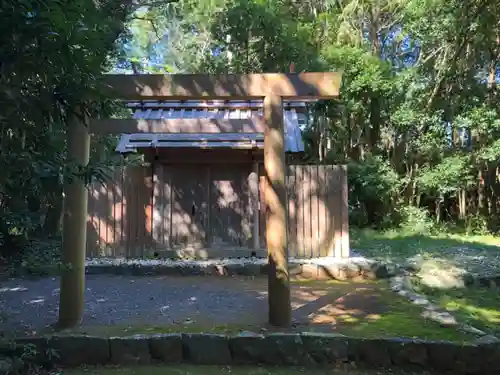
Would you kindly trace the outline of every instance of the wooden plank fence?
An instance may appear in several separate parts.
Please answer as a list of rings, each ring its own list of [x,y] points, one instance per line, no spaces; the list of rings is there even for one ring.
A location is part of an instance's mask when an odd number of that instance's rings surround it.
[[[153,170],[149,167],[128,167],[117,169],[112,179],[103,185],[96,183],[89,188],[89,208],[87,234],[87,257],[143,257],[149,254],[150,250],[168,250],[171,246],[175,223],[172,219],[172,215],[190,216],[189,212],[173,212],[178,205],[172,203],[172,190],[179,191],[179,185],[173,190],[171,180],[162,178],[162,168],[156,168],[158,176],[153,176]],[[345,166],[329,165],[289,165],[286,182],[289,202],[287,209],[289,231],[288,238],[290,256],[308,258],[328,256],[341,257],[349,257],[347,187],[347,172]],[[260,247],[265,250],[265,204],[262,192],[265,179],[261,174],[259,225]],[[210,208],[203,230],[211,234],[210,223],[216,222],[216,216],[222,211],[212,212]],[[241,249],[246,256],[250,250],[252,241],[248,240]],[[241,217],[243,223],[253,223],[252,217]],[[207,254],[211,251],[210,239],[207,239]],[[253,211],[244,208],[241,215],[246,215]],[[210,192],[210,181],[207,180],[206,190]],[[248,201],[248,195],[243,200]]]
[[[293,165],[288,167],[287,183],[288,203],[288,239],[290,255],[305,258],[323,257],[328,256],[349,257],[348,215],[347,194],[347,175],[345,167],[328,165]]]

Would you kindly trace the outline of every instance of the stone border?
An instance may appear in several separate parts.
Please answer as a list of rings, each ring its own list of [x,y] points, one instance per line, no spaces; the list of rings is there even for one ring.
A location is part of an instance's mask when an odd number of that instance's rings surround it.
[[[276,333],[264,335],[248,332],[243,332],[237,335],[229,336],[216,334],[190,333],[146,335],[107,338],[76,335],[19,338],[12,347],[0,347],[0,359],[14,358],[24,352],[27,345],[32,345],[32,355],[24,358],[34,364],[67,366],[116,364],[123,365],[161,363],[167,364],[186,363],[205,365],[236,365],[240,364],[263,365],[303,366],[340,365],[374,368],[400,368],[434,370],[456,374],[471,374],[500,373],[500,344],[485,344],[481,345],[461,344],[443,341],[426,341],[396,338],[392,339],[370,339],[352,338],[337,334],[307,333]]]
[[[86,275],[93,275],[159,276],[248,276],[253,277],[266,276],[268,272],[267,258],[232,258],[205,260],[182,260],[160,259],[149,260],[139,259],[123,259],[98,258],[86,260]],[[289,263],[290,278],[302,280],[351,280],[356,281],[382,279],[387,278],[396,274],[395,268],[378,261],[370,260],[363,257],[355,257],[347,259],[324,258],[304,259],[290,258]],[[18,277],[37,278],[51,276],[55,276],[60,273],[55,267],[42,273],[33,273],[26,269],[16,270],[15,274],[8,275],[8,277]]]
[[[245,259],[225,259],[206,261],[150,260],[152,261],[136,260],[88,260],[86,267],[86,273],[90,275],[104,274],[143,276],[265,276],[268,272],[268,267],[266,259],[260,258],[247,258]],[[289,263],[290,276],[296,279],[319,280],[370,280],[386,278],[396,274],[387,265],[361,257],[340,260],[325,258],[321,258],[313,260],[291,259]]]
[[[401,296],[405,297],[414,304],[421,306],[423,310],[422,315],[425,318],[433,321],[447,327],[451,327],[463,332],[479,337],[476,343],[481,344],[487,344],[500,343],[500,339],[469,325],[459,323],[453,315],[449,311],[445,310],[430,302],[428,298],[424,295],[414,292],[413,286],[411,278],[411,273],[407,272],[404,275],[392,277],[390,282],[391,286],[391,290]]]
[[[86,260],[86,274],[108,274],[140,276],[267,276],[267,259],[263,257],[227,257],[229,258],[199,259],[182,259],[178,258],[170,259],[161,258],[157,259],[96,258]],[[416,274],[419,270],[418,263],[412,262],[402,265],[363,257],[352,251],[357,255],[347,259],[340,259],[328,257],[305,259],[290,257],[289,262],[290,274],[292,278],[318,280],[360,280],[367,279],[371,280],[388,278],[409,273]],[[478,285],[482,287],[493,287],[500,286],[500,275],[482,276],[467,273],[461,276],[465,286]]]
[[[500,275],[482,276],[477,276],[470,274],[468,274],[464,279],[464,283],[466,287],[475,286],[485,287],[492,288],[500,288]]]

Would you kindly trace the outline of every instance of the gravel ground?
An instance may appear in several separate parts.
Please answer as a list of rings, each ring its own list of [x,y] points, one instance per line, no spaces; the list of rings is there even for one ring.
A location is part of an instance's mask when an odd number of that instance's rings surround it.
[[[167,325],[194,322],[201,325],[242,324],[246,325],[263,324],[267,321],[267,279],[238,277],[229,278],[173,277],[145,277],[102,275],[87,275],[83,326],[122,325]],[[0,332],[12,331],[35,334],[55,323],[58,315],[59,293],[59,278],[43,278],[38,280],[20,279],[12,279],[0,283]],[[195,265],[207,266],[212,265],[230,265],[264,264],[267,260],[258,258],[220,259],[204,261],[178,261],[172,260],[102,259],[87,259],[86,264],[94,266],[119,265],[141,266],[156,265],[189,267]],[[308,293],[297,290],[292,291],[292,299],[297,307],[330,293],[309,288]],[[339,264],[354,261],[363,262],[367,260],[360,257],[347,260],[337,260],[330,258],[321,258],[305,260],[290,259],[290,263]],[[328,300],[338,298],[342,295],[328,296]]]
[[[500,246],[497,251],[480,249],[468,247],[454,247],[452,248],[444,249],[442,258],[446,259],[450,259],[455,266],[460,267],[471,274],[485,276],[500,275]]]
[[[267,311],[267,298],[257,287],[252,290],[247,287],[244,280],[233,279],[229,282],[222,279],[207,280],[202,278],[94,276],[87,276],[83,326],[133,324],[154,325],[182,323],[189,317],[203,311],[203,321],[218,323],[223,315],[225,323],[229,324],[241,318],[241,311]],[[27,332],[36,331],[55,323],[58,315],[59,291],[59,280],[54,277],[36,280],[10,280],[0,284],[0,310],[6,318],[0,325],[0,331],[10,329]]]
[[[178,324],[181,329],[192,323],[195,327],[209,327],[225,325],[237,327],[267,327],[267,278],[235,277],[146,277],[99,275],[88,275],[86,284],[85,309],[82,327],[91,331],[102,326],[116,326],[119,330],[128,326],[139,327],[165,326],[173,328]],[[343,324],[337,317],[345,314],[362,319],[373,314],[380,314],[384,307],[379,301],[376,287],[364,284],[336,284],[334,288],[330,284],[319,282],[292,284],[292,302],[293,316],[297,326],[314,324],[316,329],[330,331]],[[59,292],[59,280],[54,277],[35,280],[11,280],[0,283],[0,310],[7,318],[0,326],[0,332],[35,334],[45,330],[57,321],[58,314]]]
[[[265,279],[251,280],[244,278],[156,277],[147,277],[88,275],[87,278],[83,326],[120,325],[159,325],[182,324],[189,321],[205,324],[241,324],[243,315],[245,324],[260,324],[267,320],[267,288]],[[59,293],[59,281],[56,277],[36,280],[9,280],[0,283],[0,332],[14,330],[18,332],[35,333],[56,322],[58,313]],[[463,247],[457,247],[444,250],[436,258],[421,260],[425,273],[434,277],[437,271],[438,275],[449,274],[451,279],[456,273],[468,272],[483,274],[496,273],[500,271],[500,255],[496,252],[489,252]],[[88,265],[123,264],[163,264],[174,266],[181,262],[168,260],[148,260],[101,259],[87,261]],[[214,264],[256,264],[265,263],[264,259],[228,259],[199,262],[207,265]],[[306,263],[321,264],[343,263],[343,261],[328,259],[311,259]],[[363,251],[353,251],[354,260],[365,261]],[[291,259],[291,263],[304,263],[304,261]],[[295,292],[295,302],[300,304],[299,297]],[[189,268],[190,262],[182,261]],[[309,296],[313,299],[319,296]]]
[[[439,251],[426,249],[419,249],[409,256],[407,255],[389,253],[387,256],[382,248],[376,257],[387,261],[391,261],[400,264],[415,263],[422,264],[426,263],[431,267],[443,270],[454,268],[460,273],[467,273],[478,276],[487,276],[500,275],[500,246],[497,251],[490,248],[478,248],[463,246],[455,246],[457,247],[440,248]],[[370,259],[371,252],[367,252],[362,249],[358,249],[350,252],[360,259]]]

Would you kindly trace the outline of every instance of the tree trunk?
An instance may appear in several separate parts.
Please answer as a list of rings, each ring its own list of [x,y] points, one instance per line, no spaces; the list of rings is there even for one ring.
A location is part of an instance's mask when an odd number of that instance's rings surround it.
[[[467,204],[466,199],[466,193],[465,189],[460,189],[457,194],[457,198],[459,211],[459,215],[458,216],[460,220],[465,220],[466,216],[466,208]]]
[[[380,107],[381,103],[378,97],[375,96],[370,99],[370,126],[368,140],[369,146],[369,150],[372,152],[376,151],[376,150],[380,136],[380,121],[381,123]]]
[[[436,222],[438,225],[441,221],[442,204],[442,200],[441,197],[435,200],[435,210]]]
[[[488,215],[488,211],[486,198],[485,185],[486,174],[484,169],[482,166],[479,170],[478,177],[478,186],[477,190],[478,200],[477,204],[479,212],[479,214],[485,217]]]

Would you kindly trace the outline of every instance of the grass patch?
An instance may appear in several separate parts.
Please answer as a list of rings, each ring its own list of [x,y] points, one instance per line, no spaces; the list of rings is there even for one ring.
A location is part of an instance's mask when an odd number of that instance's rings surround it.
[[[376,258],[407,258],[419,254],[442,257],[443,255],[442,250],[455,247],[464,246],[478,250],[480,254],[485,255],[492,252],[499,254],[500,238],[492,235],[474,236],[442,233],[431,235],[419,235],[412,233],[407,233],[402,230],[392,230],[381,232],[367,229],[361,230],[352,229],[350,236],[352,248],[361,250],[364,255]]]
[[[464,323],[496,336],[500,336],[500,305],[499,290],[494,288],[469,287],[467,288],[441,289],[431,288],[424,286],[420,286],[419,291],[427,296],[433,302],[443,308],[451,312],[459,322]]]
[[[436,265],[445,272],[449,272],[451,268],[474,274],[487,275],[500,275],[500,237],[488,235],[478,236],[471,236],[456,234],[443,233],[431,235],[420,235],[406,232],[402,230],[394,230],[383,232],[378,232],[371,230],[354,230],[351,235],[352,247],[364,256],[398,264],[406,264],[409,259],[418,255],[418,262],[422,262],[420,266],[427,268]]]
[[[398,230],[379,232],[371,230],[354,230],[351,235],[352,247],[359,250],[363,255],[396,262],[401,262],[410,257],[421,254],[425,260],[419,275],[423,280],[430,275],[444,279],[453,268],[481,275],[491,275],[500,274],[500,237],[491,235],[473,236],[443,233],[432,235],[417,235]],[[439,288],[431,287],[420,281],[415,287],[417,291],[425,295],[433,302],[439,306],[451,312],[455,318],[461,322],[495,335],[500,335],[500,300],[498,296],[499,290],[479,287],[461,288]],[[453,251],[453,249],[467,248],[463,250]],[[468,249],[475,250],[468,253]]]
[[[339,332],[348,336],[356,337],[377,338],[405,337],[432,340],[445,340],[459,342],[469,342],[475,340],[474,336],[461,332],[449,327],[444,327],[435,322],[425,319],[421,316],[422,312],[422,308],[409,302],[405,297],[402,297],[388,290],[381,290],[378,297],[387,311],[377,316],[368,316],[361,321],[357,321],[351,317],[346,317],[346,319],[340,327]]]
[[[428,372],[408,372],[395,370],[391,371],[387,370],[383,371],[358,371],[335,369],[311,369],[280,367],[236,366],[238,367],[226,366],[222,367],[218,366],[198,366],[182,365],[180,366],[150,366],[138,367],[116,368],[94,368],[65,370],[61,374],[68,375],[219,375],[223,374],[240,375],[302,375],[306,373],[312,375],[390,375],[424,375]]]

